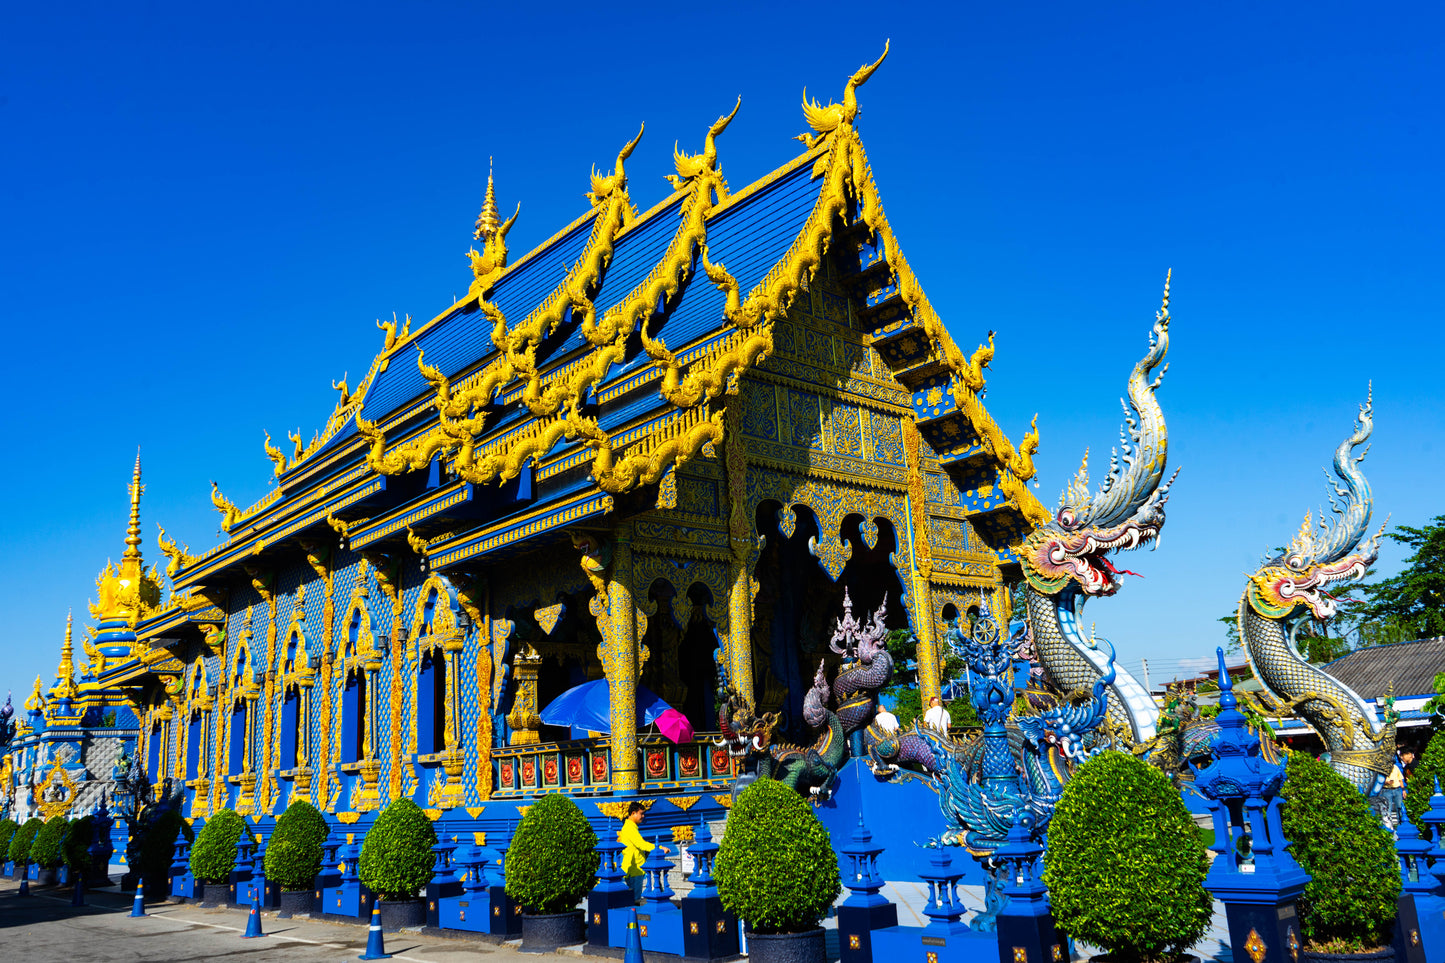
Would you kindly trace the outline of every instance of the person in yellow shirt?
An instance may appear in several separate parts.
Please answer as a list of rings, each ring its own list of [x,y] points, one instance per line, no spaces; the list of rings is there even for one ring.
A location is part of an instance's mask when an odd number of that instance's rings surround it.
[[[643,838],[638,827],[645,814],[645,807],[639,802],[635,801],[630,804],[627,816],[616,839],[625,846],[622,867],[633,893],[635,901],[640,903],[642,896],[644,873],[642,866],[647,854],[653,850],[656,844],[650,843]],[[662,847],[663,854],[670,855],[672,851],[666,847]]]

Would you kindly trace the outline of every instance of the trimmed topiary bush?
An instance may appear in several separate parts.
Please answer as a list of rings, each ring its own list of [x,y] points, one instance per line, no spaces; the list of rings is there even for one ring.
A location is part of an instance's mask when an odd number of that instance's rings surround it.
[[[801,794],[774,780],[761,778],[748,786],[740,795],[729,816],[716,860],[715,877],[723,906],[745,921],[752,932],[764,934],[805,932],[816,928],[841,891],[837,861],[827,832]]]
[[[1437,777],[1445,787],[1445,729],[1435,732],[1422,753],[1406,786],[1405,805],[1406,814],[1416,826],[1422,838],[1431,840],[1433,833],[1421,818],[1429,807],[1429,800],[1434,791],[1435,781]]]
[[[138,869],[147,886],[159,892],[165,885],[175,853],[175,843],[178,832],[184,832],[187,840],[194,840],[194,831],[175,809],[168,809],[144,824],[139,846],[140,864]]]
[[[0,863],[9,859],[8,853],[10,844],[16,832],[19,828],[19,824],[14,819],[6,818],[0,821]]]
[[[1163,772],[1125,753],[1109,750],[1087,761],[1067,784],[1049,825],[1044,878],[1058,926],[1075,938],[1106,949],[1119,962],[1176,958],[1204,936],[1212,914],[1212,898],[1202,884],[1208,869],[1207,851],[1178,791]]]
[[[10,859],[17,864],[17,868],[21,865],[29,862],[31,849],[34,839],[44,825],[44,821],[33,817],[28,820],[17,830],[12,839],[8,853]]]
[[[278,819],[266,851],[265,862],[266,879],[277,883],[285,890],[310,890],[320,869],[323,843],[329,834],[329,827],[320,812],[310,803],[300,800],[291,803]]]
[[[36,836],[30,850],[30,861],[42,868],[49,869],[58,868],[62,862],[61,848],[69,827],[69,821],[63,816],[57,815],[46,821]]]
[[[1402,883],[1391,833],[1382,826],[1364,796],[1327,764],[1298,751],[1289,755],[1283,788],[1282,829],[1297,862],[1313,876],[1299,903],[1300,929],[1309,947],[1326,952],[1356,952],[1389,944]]]
[[[598,839],[586,818],[572,800],[563,794],[546,795],[528,809],[511,841],[506,857],[506,893],[529,913],[539,915],[563,913],[574,909],[596,882],[599,856],[596,850]]]
[[[94,840],[94,817],[87,815],[72,823],[61,847],[62,862],[74,873],[87,874],[92,870],[90,847]]]
[[[383,900],[412,900],[431,877],[434,857],[430,849],[437,841],[435,830],[430,820],[414,802],[404,797],[393,801],[384,809],[364,838],[358,868],[362,882]]]
[[[244,818],[232,810],[223,808],[206,821],[196,836],[190,855],[190,870],[196,880],[211,883],[225,882],[234,868],[237,856],[236,844],[246,830]]]

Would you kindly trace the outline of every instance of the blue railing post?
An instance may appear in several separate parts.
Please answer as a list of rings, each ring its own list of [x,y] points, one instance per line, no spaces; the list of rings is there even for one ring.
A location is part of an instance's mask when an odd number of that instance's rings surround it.
[[[841,963],[871,963],[874,957],[872,935],[873,930],[898,925],[897,906],[880,894],[885,882],[878,873],[877,862],[885,847],[874,842],[860,811],[858,825],[852,833],[850,841],[838,849],[848,862],[847,872],[842,882],[851,894],[838,906],[837,917]]]
[[[460,895],[463,886],[452,870],[452,854],[457,848],[456,842],[442,839],[430,849],[434,852],[435,861],[432,880],[426,886],[427,917],[429,926],[438,927],[440,923],[438,913],[439,899]]]
[[[1066,942],[1058,933],[1047,899],[1047,889],[1041,880],[1043,846],[1032,837],[1032,819],[1021,809],[1016,816],[1006,842],[996,850],[994,856],[1005,868],[1002,890],[1006,902],[995,919],[1000,963],[1049,963],[1069,956]]]
[[[625,848],[619,841],[603,839],[596,847],[599,857],[598,882],[589,893],[587,900],[587,940],[589,945],[601,948],[609,947],[611,910],[633,906],[632,892],[622,868],[622,858]]]

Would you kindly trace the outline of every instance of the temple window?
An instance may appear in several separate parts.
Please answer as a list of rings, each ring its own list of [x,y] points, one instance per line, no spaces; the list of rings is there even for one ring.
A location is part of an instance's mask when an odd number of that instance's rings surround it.
[[[418,682],[418,697],[417,744],[421,753],[436,753],[445,750],[446,664],[443,650],[438,647],[423,654]]]
[[[234,776],[242,773],[244,768],[247,731],[247,713],[246,700],[237,697],[231,709],[229,753],[228,758],[228,775]]]

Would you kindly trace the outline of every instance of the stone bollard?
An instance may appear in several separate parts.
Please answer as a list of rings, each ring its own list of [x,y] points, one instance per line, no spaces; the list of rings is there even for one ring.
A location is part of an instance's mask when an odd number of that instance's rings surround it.
[[[589,947],[608,948],[611,929],[610,918],[614,909],[624,909],[633,906],[632,893],[621,868],[624,845],[615,840],[604,840],[596,846],[599,856],[598,882],[589,893],[587,900],[587,940]]]
[[[877,861],[884,848],[874,843],[860,812],[858,824],[849,842],[839,848],[839,853],[848,859],[848,870],[842,883],[851,893],[836,909],[841,963],[870,963],[874,959],[872,931],[898,925],[897,906],[879,893],[885,882],[878,873]]]

